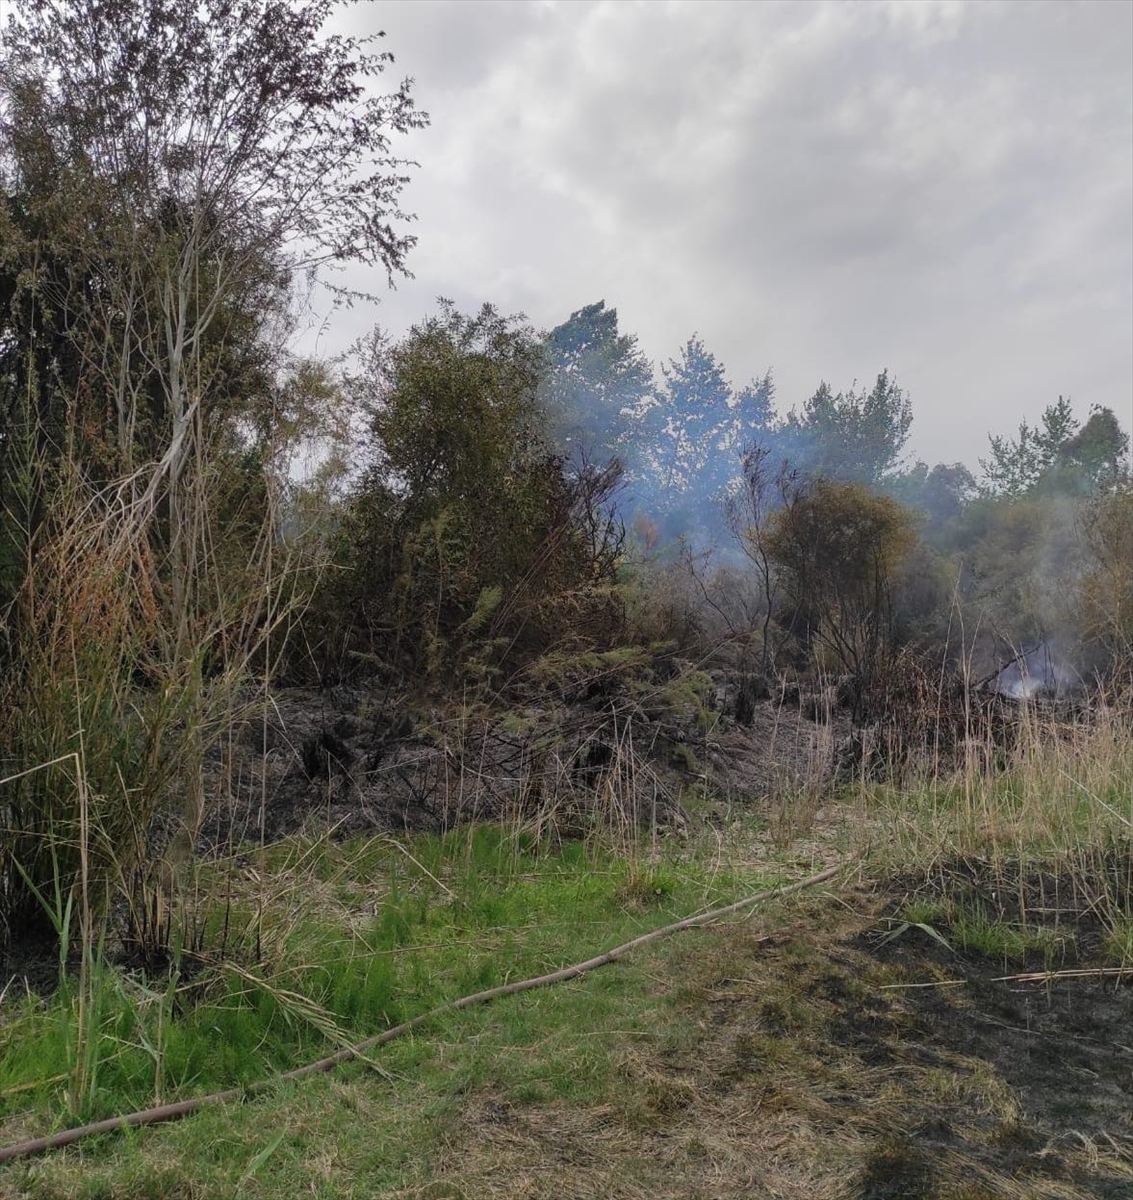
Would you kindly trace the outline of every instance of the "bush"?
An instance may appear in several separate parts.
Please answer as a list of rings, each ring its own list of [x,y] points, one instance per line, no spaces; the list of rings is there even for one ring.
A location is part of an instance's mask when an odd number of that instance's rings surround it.
[[[383,666],[418,681],[491,680],[559,643],[605,644],[620,633],[623,621],[615,580],[624,534],[611,506],[620,478],[619,465],[567,467],[543,442],[536,396],[543,367],[542,343],[531,328],[486,306],[473,318],[447,304],[392,348],[376,338],[370,344],[366,372],[352,382],[370,413],[373,453],[365,475],[346,507],[334,555],[335,566],[306,623],[314,652],[302,651],[322,678]]]
[[[802,496],[773,515],[766,537],[768,556],[787,573],[789,590],[801,618],[802,634],[814,650],[827,653],[841,667],[864,682],[874,679],[895,643],[892,598],[895,574],[915,544],[913,518],[900,504],[861,485],[819,480]]]
[[[1110,673],[1129,675],[1133,670],[1133,490],[1126,488],[1094,500],[1084,511],[1081,522],[1088,558],[1081,585],[1081,628],[1086,651],[1095,661],[1095,666]]]

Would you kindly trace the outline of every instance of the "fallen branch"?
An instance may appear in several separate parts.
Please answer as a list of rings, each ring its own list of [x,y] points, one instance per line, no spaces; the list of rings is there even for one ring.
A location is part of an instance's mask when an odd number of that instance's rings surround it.
[[[1018,982],[1047,983],[1065,979],[1081,979],[1095,977],[1115,977],[1120,979],[1126,976],[1133,976],[1133,967],[1124,966],[1111,968],[1084,968],[1022,973],[993,978],[992,982]]]
[[[755,894],[729,905],[699,914],[650,932],[589,959],[546,974],[476,992],[445,1004],[317,1061],[251,1084],[122,1115],[0,1148],[0,1163],[68,1146],[86,1137],[181,1119],[201,1109],[261,1095],[281,1083],[301,1079],[329,1071],[340,1064],[363,1058],[372,1050],[415,1029],[438,1016],[522,992],[566,982],[619,959],[633,949],[690,928],[707,925],[771,899],[793,894],[828,880],[841,870],[840,864],[795,883]]]
[[[949,979],[945,980],[888,984],[878,985],[878,990],[901,990],[933,988],[966,985],[971,981],[964,979]]]
[[[1121,979],[1133,975],[1133,967],[1114,967],[1110,968],[1084,968],[1020,973],[991,978],[990,982],[1048,983],[1063,980],[1082,979],[1098,977]],[[969,985],[972,979],[962,978],[943,980],[879,985],[879,990],[895,990]]]

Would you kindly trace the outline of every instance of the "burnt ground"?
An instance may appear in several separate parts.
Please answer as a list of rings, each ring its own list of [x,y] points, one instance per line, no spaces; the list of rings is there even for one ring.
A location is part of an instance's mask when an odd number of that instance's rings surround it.
[[[475,710],[443,713],[399,697],[361,688],[283,689],[276,693],[266,721],[249,721],[209,756],[207,788],[214,802],[203,836],[204,848],[227,846],[263,835],[267,840],[334,827],[340,837],[393,829],[436,830],[469,819],[493,820],[554,810],[556,823],[568,834],[592,816],[602,783],[613,779],[618,796],[646,795],[650,810],[636,815],[665,824],[683,824],[682,796],[690,786],[756,808],[783,795],[816,794],[829,787],[836,771],[838,746],[851,732],[848,713],[816,696],[758,703],[749,722],[739,726],[725,712],[730,700],[708,677],[693,674],[656,684],[623,677],[558,697],[543,693],[505,713]]]
[[[42,996],[51,994],[58,984],[60,967],[58,951],[48,934],[41,937],[26,937],[0,947],[0,1004],[5,999],[17,997],[27,992]]]
[[[882,944],[891,899],[864,894],[807,902],[807,915],[779,933],[740,924],[695,937],[676,947],[668,970],[656,977],[682,1018],[683,1032],[627,1054],[624,1085],[611,1103],[591,1108],[561,1105],[517,1106],[487,1092],[471,1099],[451,1148],[461,1171],[452,1175],[453,1196],[678,1198],[716,1200],[735,1197],[832,1200],[1133,1200],[1133,980],[1099,976],[1034,983],[1005,982],[1002,962],[948,952],[917,929]]]

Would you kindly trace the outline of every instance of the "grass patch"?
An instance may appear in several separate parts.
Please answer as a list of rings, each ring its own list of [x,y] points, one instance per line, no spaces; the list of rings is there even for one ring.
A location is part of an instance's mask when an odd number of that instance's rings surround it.
[[[1015,925],[984,916],[977,912],[956,919],[949,927],[947,936],[958,950],[975,953],[1010,964],[1023,963],[1037,957],[1043,961],[1044,967],[1051,969],[1065,959],[1068,947],[1073,940],[1070,934],[1062,934],[1045,925]]]
[[[1037,989],[1032,1023],[1005,1016],[991,969],[971,975],[961,991],[896,987],[924,980],[937,966],[935,943],[901,938],[881,947],[869,936],[892,897],[857,891],[841,907],[813,893],[791,902],[789,924],[770,911],[748,922],[652,945],[640,957],[561,987],[439,1019],[426,1035],[391,1044],[381,1052],[381,1076],[358,1063],[304,1085],[283,1087],[251,1104],[202,1113],[188,1121],[17,1166],[7,1176],[17,1195],[42,1200],[309,1196],[330,1198],[528,1196],[535,1200],[564,1196],[711,1200],[724,1195],[778,1195],[796,1200],[913,1195],[932,1200],[968,1195],[990,1200],[1079,1200],[1122,1192],[1133,1180],[1119,1154],[1132,1130],[1114,1087],[1122,1067],[1099,1041],[1106,1026],[1089,1023],[1106,989],[1095,983],[1084,1007],[1076,984]],[[1076,1119],[1070,1136],[1043,1072],[1055,1070]],[[1022,1052],[1037,1037],[1058,1036],[1041,1056]],[[620,911],[621,900],[610,891],[606,911]],[[1122,1028],[1115,1008],[1108,1029]]]
[[[1124,918],[1114,921],[1105,934],[1102,945],[1103,954],[1110,964],[1114,966],[1133,969],[1133,914]]]
[[[609,971],[458,1015],[447,1011],[365,1063],[170,1127],[127,1136],[10,1169],[0,1182],[29,1197],[242,1196],[310,1194],[317,1197],[561,1195],[565,1179],[579,1196],[672,1197],[773,1194],[799,1198],[910,1194],[1066,1200],[1133,1186],[1122,1157],[1133,1142],[1127,1111],[1128,987],[1109,973],[1007,986],[999,977],[1021,967],[1130,963],[1130,849],[1122,798],[1123,743],[1108,762],[1087,743],[1077,772],[1057,739],[1008,765],[1006,775],[934,779],[911,791],[865,784],[825,803],[804,844],[769,842],[767,813],[739,809],[723,829],[697,822],[685,839],[652,838],[616,855],[589,841],[540,840],[517,829],[481,826],[434,838],[289,841],[197,869],[199,894],[226,900],[200,917],[207,945],[227,936],[228,960],[184,958],[167,983],[100,966],[95,1061],[87,1074],[86,1109],[95,1116],[266,1076],[471,991],[550,970],[683,916],[767,886],[772,860],[804,873],[821,838],[824,854],[856,848],[868,888],[833,899],[812,895],[791,905],[791,930],[778,930],[770,913],[755,923],[652,946]],[[0,1033],[0,1093],[6,1141],[68,1121],[74,997],[63,990],[48,1002],[9,999]]]
[[[73,1061],[78,998],[68,979],[46,1003],[30,996],[11,1006],[0,1029],[0,1125],[6,1142],[27,1130],[100,1117],[258,1080],[357,1041],[460,996],[570,963],[699,909],[759,889],[757,874],[617,858],[576,843],[551,849],[496,827],[480,826],[441,837],[419,837],[398,844],[388,837],[312,846],[298,842],[269,847],[243,864],[239,880],[219,878],[230,866],[216,866],[214,885],[227,896],[226,921],[261,952],[253,959],[182,959],[161,982],[99,962],[94,1004],[85,1008],[90,1052],[84,1095],[73,1094]],[[575,1097],[608,1068],[598,1043],[581,1056],[575,1046],[558,1057],[552,1036],[533,1075],[518,1052],[502,1073],[531,1095]],[[626,985],[623,971],[594,981],[577,1011],[559,1013],[568,1027],[585,1024],[623,1001]],[[503,1027],[518,1048],[534,1035],[521,1005]],[[421,1053],[416,1040],[383,1056],[383,1067],[397,1072],[401,1058]],[[440,1016],[425,1033],[442,1040],[454,1022],[462,1029],[468,1018]],[[474,1059],[465,1062],[463,1087],[476,1086],[489,1069]]]

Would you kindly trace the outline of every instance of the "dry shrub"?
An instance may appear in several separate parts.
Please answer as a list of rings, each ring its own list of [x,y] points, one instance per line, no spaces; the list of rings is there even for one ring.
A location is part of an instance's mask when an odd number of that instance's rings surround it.
[[[192,851],[205,810],[201,768],[207,750],[255,696],[244,688],[253,658],[260,657],[274,626],[288,614],[278,603],[278,583],[253,542],[244,573],[230,572],[223,581],[213,572],[210,546],[223,543],[223,520],[212,514],[209,495],[199,492],[193,521],[198,534],[190,594],[176,602],[168,564],[161,560],[162,532],[156,506],[139,501],[136,477],[99,486],[65,459],[49,471],[39,463],[47,517],[27,532],[24,577],[1,616],[7,662],[0,684],[0,944],[18,936],[59,936],[62,919],[81,905],[85,919],[111,913],[116,896],[124,896],[128,925],[138,926],[157,892],[168,909],[180,865]]]

